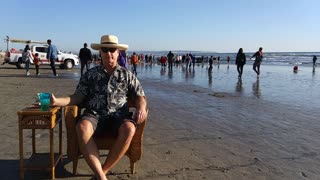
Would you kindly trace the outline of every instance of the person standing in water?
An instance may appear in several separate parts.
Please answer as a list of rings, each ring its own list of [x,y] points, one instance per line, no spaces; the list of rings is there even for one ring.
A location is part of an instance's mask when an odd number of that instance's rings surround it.
[[[243,68],[246,63],[246,57],[244,53],[243,54],[243,50],[244,49],[240,48],[237,54],[236,58],[236,62],[238,74],[238,78],[241,78],[242,77],[243,69]]]
[[[263,51],[262,53],[263,48],[261,47],[260,46],[259,51],[256,52],[250,59],[254,58],[255,56],[255,62],[253,64],[253,69],[256,73],[259,78],[260,72],[260,66],[262,62],[263,56]]]
[[[313,66],[317,66],[316,65],[317,56],[315,54],[313,57]]]

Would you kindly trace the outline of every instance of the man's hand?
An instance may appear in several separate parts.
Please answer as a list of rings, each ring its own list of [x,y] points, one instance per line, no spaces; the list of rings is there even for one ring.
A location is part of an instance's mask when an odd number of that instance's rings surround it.
[[[56,106],[57,99],[54,95],[54,94],[51,93],[50,103],[52,106]]]
[[[146,99],[146,97],[142,96],[137,96],[136,99],[136,105],[135,103],[136,108],[136,112],[135,116],[137,124],[143,123],[147,116]]]
[[[136,112],[136,116],[135,114],[137,124],[139,124],[145,121],[145,120],[147,116],[146,108],[142,108],[144,109],[137,109]]]

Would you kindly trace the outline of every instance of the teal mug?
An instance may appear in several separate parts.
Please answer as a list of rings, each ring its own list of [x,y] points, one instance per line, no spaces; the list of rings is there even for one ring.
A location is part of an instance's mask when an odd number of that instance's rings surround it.
[[[37,93],[37,96],[40,102],[40,107],[42,111],[49,111],[50,107],[50,103],[51,95],[50,93]]]

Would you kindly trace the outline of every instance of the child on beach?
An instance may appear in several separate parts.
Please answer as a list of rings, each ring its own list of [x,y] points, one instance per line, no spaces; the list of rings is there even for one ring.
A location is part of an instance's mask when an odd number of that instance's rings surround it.
[[[41,61],[39,57],[39,55],[40,54],[36,53],[34,59],[34,63],[36,70],[36,74],[37,76],[40,75],[39,70],[39,68]]]

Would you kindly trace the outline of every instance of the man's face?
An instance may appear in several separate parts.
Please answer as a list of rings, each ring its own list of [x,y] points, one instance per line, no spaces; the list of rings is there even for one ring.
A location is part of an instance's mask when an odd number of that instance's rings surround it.
[[[104,67],[108,67],[108,66],[113,68],[114,67],[117,65],[117,62],[119,54],[119,50],[115,48],[106,48],[102,47],[100,50],[102,61]]]

